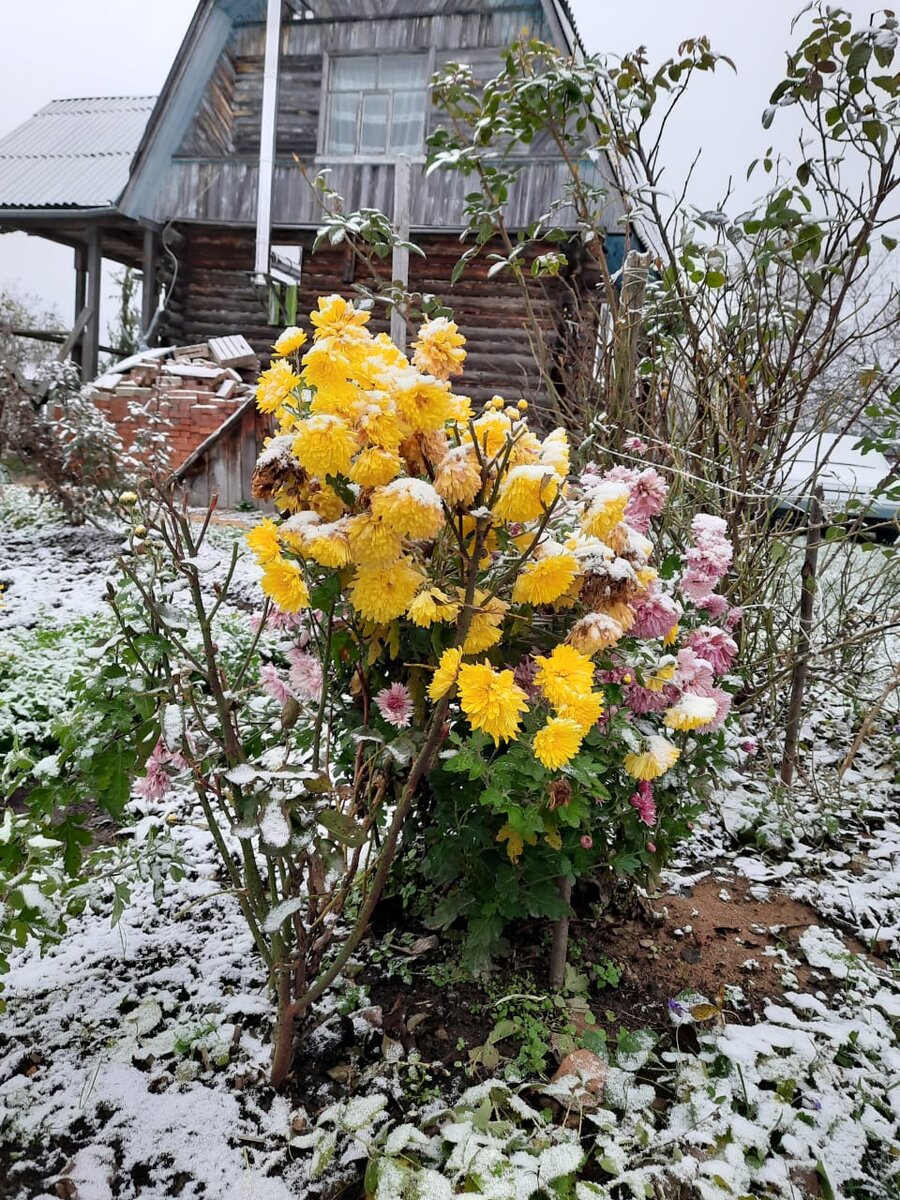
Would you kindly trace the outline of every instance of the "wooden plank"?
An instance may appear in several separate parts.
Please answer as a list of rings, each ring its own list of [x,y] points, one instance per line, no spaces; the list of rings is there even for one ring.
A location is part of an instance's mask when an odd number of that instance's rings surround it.
[[[258,365],[258,358],[253,348],[242,335],[228,335],[209,339],[209,347],[210,357],[222,367],[254,366]]]

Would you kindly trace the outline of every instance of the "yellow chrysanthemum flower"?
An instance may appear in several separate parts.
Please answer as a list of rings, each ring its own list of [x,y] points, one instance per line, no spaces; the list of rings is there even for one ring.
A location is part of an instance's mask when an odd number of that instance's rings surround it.
[[[444,512],[441,499],[431,484],[422,479],[402,478],[393,481],[373,494],[371,505],[372,514],[398,533],[414,540],[427,540],[435,538],[444,525]]]
[[[434,486],[436,491],[451,508],[467,508],[472,505],[481,488],[481,471],[473,446],[464,444],[449,450],[440,463],[435,474]]]
[[[422,628],[427,628],[436,623],[453,621],[458,616],[461,606],[458,602],[453,601],[441,589],[433,588],[421,592],[412,601],[407,611],[407,615],[414,624]]]
[[[459,669],[458,688],[460,705],[473,729],[482,731],[491,736],[497,745],[502,740],[516,739],[519,731],[521,714],[527,709],[527,699],[525,691],[515,684],[513,672],[509,670],[495,671],[488,661],[481,664],[463,664]]]
[[[588,613],[574,625],[567,639],[568,643],[584,654],[592,655],[615,644],[621,639],[625,632],[621,624],[606,613]]]
[[[515,580],[512,596],[513,602],[540,605],[552,603],[568,591],[579,570],[575,555],[561,547],[550,549],[543,547],[539,557],[527,563]]]
[[[451,393],[450,398],[450,408],[448,420],[462,425],[466,425],[472,416],[472,402],[470,397],[463,395]]]
[[[278,536],[278,527],[272,519],[266,518],[244,536],[247,544],[261,565],[280,556],[281,552]]]
[[[462,372],[466,354],[464,349],[465,339],[458,331],[457,324],[445,317],[439,317],[422,324],[414,346],[413,365],[424,374],[429,374],[440,380],[445,380]]]
[[[398,450],[404,436],[395,408],[389,396],[383,392],[368,390],[355,405],[354,422],[363,438],[370,445],[394,452]]]
[[[309,490],[307,506],[325,522],[335,522],[345,513],[345,505],[338,493],[328,484],[323,484],[319,486],[312,486]]]
[[[536,758],[549,770],[556,770],[570,761],[580,749],[584,735],[582,728],[577,722],[567,717],[554,717],[549,719],[544,727],[535,734],[533,742],[533,751]]]
[[[529,431],[517,437],[510,451],[508,462],[510,468],[521,465],[537,464],[541,460],[540,451],[541,443],[535,434]],[[507,415],[521,419],[516,409],[507,410]]]
[[[471,425],[474,430],[477,443],[484,457],[488,459],[493,458],[505,443],[511,432],[511,422],[503,413],[495,410],[489,410],[476,419]],[[500,403],[502,408],[502,399]]]
[[[656,734],[647,739],[647,749],[639,753],[630,753],[626,755],[623,764],[625,770],[632,778],[642,781],[648,781],[658,778],[665,773],[678,761],[681,751],[665,738]]]
[[[680,624],[676,622],[662,640],[663,647],[668,648],[674,645],[677,641],[680,634]]]
[[[667,728],[683,731],[688,731],[696,729],[708,724],[715,719],[718,710],[715,699],[691,694],[684,694],[676,704],[666,709],[663,720]]]
[[[350,480],[366,488],[381,487],[395,479],[402,469],[403,465],[399,455],[392,451],[376,446],[372,446],[359,453],[352,463],[349,473]]]
[[[644,681],[644,686],[652,692],[657,693],[662,692],[666,685],[672,682],[677,671],[677,661],[671,657],[662,660],[651,671],[647,672]]]
[[[502,624],[509,606],[498,597],[488,598],[486,593],[479,589],[475,595],[474,601],[478,608],[471,620],[463,646],[464,653],[468,655],[480,653],[497,644],[502,638]]]
[[[547,435],[540,446],[539,455],[541,463],[551,469],[562,478],[568,476],[570,468],[570,455],[568,438],[566,432],[561,428],[557,428]]]
[[[592,692],[585,696],[574,698],[564,704],[559,705],[557,709],[558,715],[573,720],[585,734],[597,723],[602,715],[605,707],[604,697],[601,692]]]
[[[296,352],[307,342],[307,334],[300,327],[292,326],[284,330],[272,347],[275,355],[280,356],[286,356]]]
[[[402,539],[399,533],[388,525],[381,519],[368,514],[359,514],[348,521],[347,530],[353,561],[369,566],[383,568],[389,566],[400,558],[402,549]]]
[[[289,363],[283,360],[278,360],[260,374],[257,386],[256,403],[259,410],[265,413],[274,413],[302,383],[301,377],[294,371]]]
[[[311,403],[311,410],[316,413],[329,413],[346,417],[358,399],[359,390],[352,378],[351,364],[332,339],[323,339],[311,346],[302,359],[303,367],[303,380],[307,385],[316,389],[316,394]]]
[[[594,664],[590,659],[570,645],[561,644],[556,646],[549,656],[536,656],[537,669],[534,682],[543,692],[551,704],[557,706],[572,703],[591,694],[594,674]]]
[[[506,522],[530,522],[542,516],[555,500],[559,491],[559,479],[552,471],[540,464],[527,464],[512,468],[501,486],[500,494],[494,508],[496,515]]]
[[[350,546],[346,531],[346,520],[313,526],[303,540],[302,553],[323,567],[335,569],[342,568],[351,562]]]
[[[437,668],[428,689],[430,699],[437,704],[456,683],[462,663],[462,651],[456,647],[445,650],[442,654]]]
[[[350,600],[354,608],[365,618],[379,624],[384,624],[404,614],[412,600],[424,581],[424,576],[406,560],[400,559],[387,571],[380,567],[367,565],[359,566],[349,589]]]
[[[265,566],[261,583],[263,592],[272,599],[276,606],[283,612],[294,613],[309,606],[309,592],[302,574],[298,566],[282,558],[278,558],[269,561]]]
[[[370,336],[364,327],[370,321],[371,312],[355,308],[351,302],[336,294],[325,297],[319,297],[316,311],[310,313],[310,320],[315,329],[314,341],[330,337],[339,337],[343,339],[366,338]]]
[[[452,404],[448,385],[438,380],[410,372],[410,377],[403,377],[393,394],[400,415],[412,432],[432,432],[441,430],[451,415]]]
[[[604,480],[593,486],[589,495],[589,504],[583,518],[582,526],[585,533],[603,540],[609,538],[616,526],[623,520],[626,506],[630,496],[629,488],[623,482],[612,480]]]
[[[321,478],[348,474],[352,457],[358,448],[356,435],[344,419],[328,414],[317,414],[304,421],[298,429],[292,444],[292,452],[301,465],[309,474]]]

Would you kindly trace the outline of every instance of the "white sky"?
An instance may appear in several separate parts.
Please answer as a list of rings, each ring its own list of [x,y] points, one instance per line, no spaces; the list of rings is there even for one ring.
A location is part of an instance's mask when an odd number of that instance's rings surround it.
[[[708,33],[714,48],[733,57],[739,70],[736,76],[726,66],[714,76],[697,79],[695,93],[669,132],[667,160],[672,164],[673,181],[702,147],[690,198],[701,207],[713,207],[733,170],[741,187],[746,165],[770,144],[791,154],[790,132],[777,122],[771,131],[762,131],[759,117],[784,66],[784,50],[791,44],[790,25],[803,0],[641,0],[612,4],[610,0],[571,0],[588,51],[622,53],[646,44],[653,62],[669,56],[683,38]],[[5,134],[51,99],[78,96],[153,94],[160,89],[193,13],[195,0],[78,0],[45,0],[25,5],[5,1],[0,18],[0,36],[4,49],[4,69],[0,76],[0,134]],[[56,308],[66,322],[71,320],[74,281],[71,250],[17,233],[0,237],[0,287],[27,293]],[[869,0],[842,0],[858,20],[867,17],[875,5]]]

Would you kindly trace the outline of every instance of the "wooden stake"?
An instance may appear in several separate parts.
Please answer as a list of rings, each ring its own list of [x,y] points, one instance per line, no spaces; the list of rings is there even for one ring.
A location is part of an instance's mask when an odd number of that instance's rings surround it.
[[[569,927],[569,915],[564,915],[555,922],[551,949],[549,979],[551,988],[560,989],[564,983],[567,958]],[[567,906],[571,902],[572,885],[569,879],[563,876],[558,881],[560,897]]]
[[[398,155],[395,166],[393,224],[396,233],[405,241],[409,241],[410,231],[411,193],[411,161],[409,155]],[[409,250],[397,247],[393,250],[392,267],[393,282],[402,284],[404,288],[408,288],[409,274]],[[391,338],[399,348],[405,349],[407,338],[407,322],[403,311],[396,304],[391,310]]]
[[[791,691],[785,731],[785,740],[780,779],[787,787],[792,783],[795,770],[811,642],[810,635],[812,627],[817,579],[818,558],[824,520],[822,508],[823,488],[818,484],[811,495],[805,557],[801,573],[801,593],[795,659],[791,677]]]

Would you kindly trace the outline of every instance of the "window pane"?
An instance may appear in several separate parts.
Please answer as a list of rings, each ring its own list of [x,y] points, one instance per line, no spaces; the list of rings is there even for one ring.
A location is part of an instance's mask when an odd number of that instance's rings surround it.
[[[395,92],[393,99],[393,114],[390,143],[391,152],[417,154],[422,152],[424,139],[425,95],[422,91]]]
[[[379,87],[384,90],[424,88],[427,81],[427,57],[421,54],[385,55],[379,59]]]
[[[386,149],[389,102],[389,96],[382,94],[374,93],[363,96],[362,117],[359,146],[360,154],[383,154]]]
[[[331,94],[329,107],[328,124],[327,151],[334,154],[352,154],[356,151],[358,107],[359,103],[359,94],[355,92],[337,92]]]
[[[349,55],[333,59],[331,78],[331,89],[336,90],[360,90],[374,88],[376,83],[377,59],[373,56],[365,56]]]

